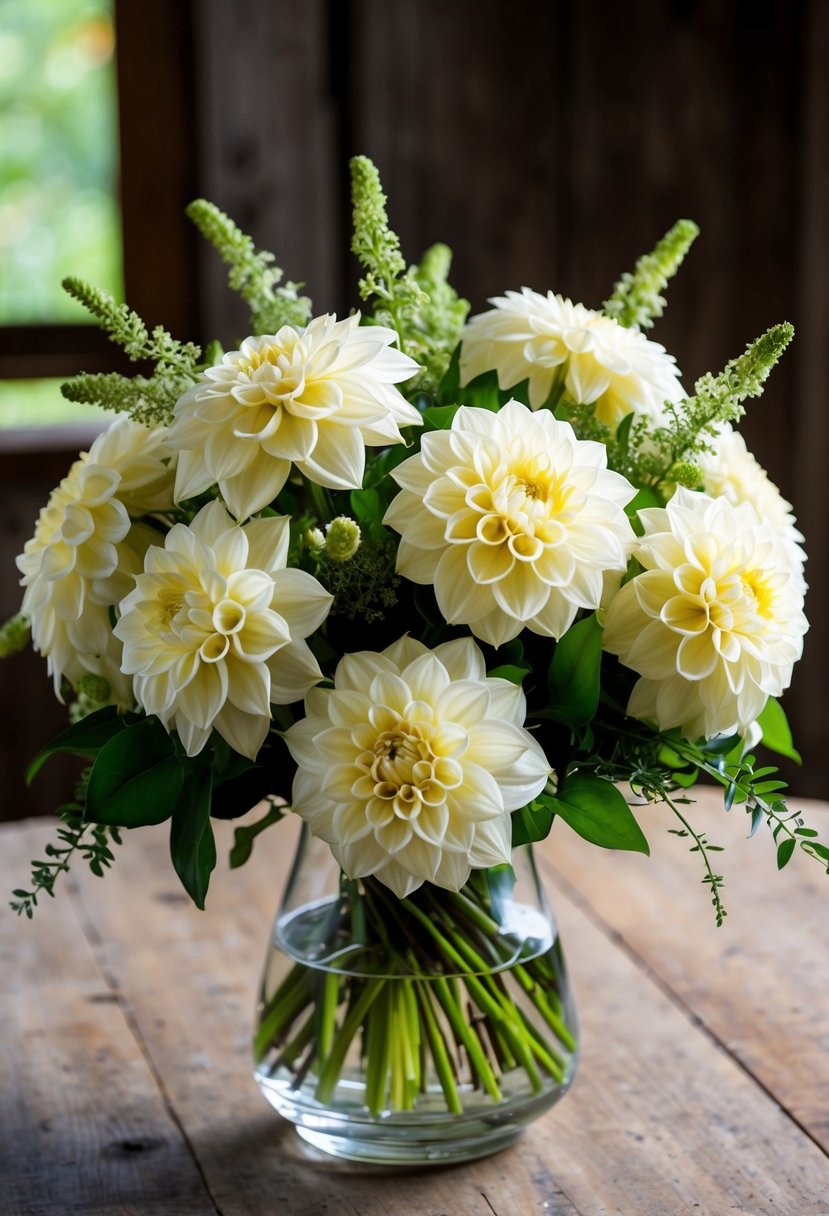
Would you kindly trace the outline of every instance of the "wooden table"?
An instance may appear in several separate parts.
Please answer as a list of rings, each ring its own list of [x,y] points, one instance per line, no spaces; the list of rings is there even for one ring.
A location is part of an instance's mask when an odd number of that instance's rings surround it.
[[[728,846],[720,858],[729,917],[716,931],[697,859],[663,829],[670,825],[662,808],[646,808],[640,817],[655,849],[652,859],[612,854],[585,845],[560,824],[540,852],[575,984],[583,1030],[583,1058],[573,1091],[505,1153],[467,1166],[397,1173],[331,1161],[306,1148],[265,1103],[249,1074],[249,1030],[258,974],[270,922],[284,879],[295,824],[282,825],[259,840],[246,870],[216,874],[205,914],[189,906],[168,864],[164,829],[142,829],[126,841],[113,873],[102,882],[81,869],[29,924],[0,912],[3,1001],[0,1046],[0,1205],[1,1216],[140,1216],[408,1216],[727,1216],[829,1215],[829,887],[817,864],[800,855],[778,876],[770,839],[743,840],[748,820],[738,809],[728,815],[706,794],[695,815],[713,842]],[[54,826],[31,820],[0,831],[2,888],[20,885]],[[812,803],[809,816],[825,830],[829,808]],[[230,842],[230,825],[220,825],[220,847]]]

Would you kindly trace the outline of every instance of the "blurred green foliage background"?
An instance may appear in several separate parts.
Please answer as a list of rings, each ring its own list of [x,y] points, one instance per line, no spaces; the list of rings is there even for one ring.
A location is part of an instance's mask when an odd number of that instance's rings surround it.
[[[88,315],[60,289],[61,278],[69,274],[80,275],[122,299],[121,235],[116,185],[118,164],[114,32],[111,0],[0,0],[0,326],[45,323],[87,323]],[[0,425],[18,426],[78,419],[90,412],[62,400],[55,381],[0,381]]]

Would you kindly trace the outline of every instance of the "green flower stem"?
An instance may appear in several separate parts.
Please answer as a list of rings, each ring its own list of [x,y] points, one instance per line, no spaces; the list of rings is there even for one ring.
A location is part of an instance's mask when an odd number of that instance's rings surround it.
[[[324,1104],[332,1099],[349,1058],[362,1073],[365,1105],[376,1118],[389,1111],[410,1111],[437,1080],[448,1113],[463,1114],[465,1090],[477,1091],[496,1102],[503,1101],[506,1078],[518,1068],[525,1074],[524,1087],[541,1093],[548,1077],[561,1084],[567,1075],[567,1053],[577,1046],[563,1019],[555,960],[548,956],[524,957],[515,942],[502,938],[502,928],[490,911],[500,895],[476,874],[465,892],[436,895],[428,889],[400,902],[373,880],[344,885],[341,900],[332,901],[322,937],[341,958],[355,951],[361,968],[382,972],[364,977],[296,965],[266,1005],[256,1044],[260,1061],[272,1050],[270,1076],[281,1067],[290,1071],[290,1085],[299,1089],[307,1074],[316,1075],[316,1099]],[[357,1036],[360,1064],[351,1047]]]
[[[461,892],[446,892],[447,899],[464,913],[470,921],[474,924],[487,936],[494,937],[500,933],[500,925],[480,907]]]
[[[322,999],[317,1007],[319,1011],[318,1054],[321,1059],[327,1057],[332,1047],[336,1025],[336,1011],[339,1000],[340,976],[337,972],[324,972]]]
[[[434,993],[459,1043],[464,1047],[484,1089],[497,1101],[502,1097],[497,1081],[490,1065],[484,1054],[479,1041],[471,1030],[460,1005],[453,995],[445,977],[436,977],[428,982],[433,986]]]
[[[528,974],[526,967],[520,963],[511,969],[518,982],[530,998],[547,1023],[568,1050],[575,1051],[577,1045],[573,1036],[561,1018],[561,1005],[556,993],[548,987],[544,988]],[[551,1008],[550,1003],[551,999],[557,1008]]]
[[[312,1012],[295,1036],[283,1047],[275,1067],[282,1065],[291,1067],[314,1037],[314,1027],[315,1019]]]
[[[415,981],[415,993],[422,1016],[430,1051],[446,1102],[449,1112],[458,1115],[462,1114],[463,1110],[451,1066],[445,1043],[440,1031],[431,1002],[432,998],[428,981]]]
[[[410,980],[405,979],[396,984],[399,1026],[405,1029],[400,1036],[400,1047],[405,1081],[404,1088],[404,1109],[411,1109],[418,1089],[420,1080],[418,1067],[419,1057],[420,1027],[416,1015],[416,1008]]]
[[[391,1060],[392,1038],[390,1031],[391,1020],[389,1015],[388,1000],[389,982],[383,982],[383,987],[371,1009],[367,1023],[366,1038],[366,1071],[365,1092],[366,1104],[373,1115],[378,1115],[384,1107],[387,1078]]]
[[[379,979],[369,979],[365,984],[360,996],[356,999],[334,1041],[330,1053],[325,1060],[320,1071],[316,1092],[316,1099],[322,1103],[329,1102],[339,1079],[349,1046],[371,1007],[385,986],[386,981]]]
[[[271,1045],[278,1044],[285,1029],[291,1026],[297,1017],[312,998],[311,994],[307,969],[298,964],[289,975],[289,980],[298,972],[301,983],[292,983],[287,991],[278,990],[274,998],[269,1004],[257,1030],[254,1040],[254,1055],[257,1062],[261,1061]]]
[[[538,1028],[534,1026],[523,1010],[519,1010],[519,1015],[529,1039],[531,1049],[547,1071],[559,1081],[563,1080],[564,1072],[564,1061],[560,1054],[547,1042],[543,1039]]]

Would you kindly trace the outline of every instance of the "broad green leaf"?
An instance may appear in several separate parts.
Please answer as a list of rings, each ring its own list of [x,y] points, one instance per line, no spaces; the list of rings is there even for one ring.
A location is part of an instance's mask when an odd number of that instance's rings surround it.
[[[36,756],[27,769],[25,778],[27,785],[31,782],[49,757],[58,753],[67,753],[87,757],[95,756],[108,741],[135,720],[135,715],[119,716],[114,706],[108,706],[85,717],[62,732]]]
[[[796,844],[795,840],[791,838],[787,838],[778,845],[777,852],[777,865],[778,869],[784,868],[790,860],[794,852]]]
[[[787,757],[801,764],[803,760],[794,746],[791,732],[786,715],[779,701],[773,697],[769,698],[757,721],[762,731],[762,741],[763,745],[776,753]]]
[[[424,412],[424,431],[445,430],[451,429],[451,425],[458,408],[457,404],[428,407]]]
[[[512,846],[517,847],[524,844],[537,842],[544,839],[549,835],[555,815],[554,800],[548,795],[543,794],[528,805],[512,813]]]
[[[581,725],[590,721],[595,714],[599,699],[602,650],[602,630],[594,613],[570,628],[556,644],[550,668],[549,678],[552,714],[569,725]]]
[[[270,809],[262,818],[252,825],[244,825],[236,828],[234,834],[234,843],[230,853],[229,858],[231,868],[237,868],[245,864],[251,855],[255,838],[268,827],[282,819],[290,808],[273,804]]]
[[[198,908],[203,909],[211,874],[216,864],[217,856],[210,816],[212,782],[210,769],[205,765],[193,765],[186,773],[179,796],[173,809],[170,836],[170,850],[173,864],[185,888]]]
[[[583,838],[604,848],[634,851],[650,854],[648,843],[623,795],[611,782],[591,774],[577,773],[563,781],[553,799],[555,813]]]
[[[626,505],[625,510],[637,535],[641,536],[644,532],[644,526],[638,517],[638,511],[645,508],[660,507],[664,505],[658,495],[651,488],[641,488],[630,502]]]
[[[700,750],[707,755],[719,756],[729,758],[735,753],[737,761],[743,746],[743,741],[740,735],[735,733],[730,735],[718,735],[700,744]]]
[[[94,762],[88,785],[85,816],[93,822],[130,828],[160,823],[171,816],[181,789],[183,772],[173,741],[156,717],[142,719],[115,735],[99,752]]]
[[[351,512],[358,523],[362,525],[377,524],[381,523],[385,512],[385,506],[377,489],[353,490],[350,495]]]
[[[615,440],[617,444],[622,451],[626,452],[628,448],[631,428],[635,415],[635,411],[632,411],[623,417],[616,429]]]
[[[520,686],[528,673],[529,668],[512,664],[505,664],[491,670],[486,674],[490,678],[500,678]]]
[[[375,449],[368,448],[367,453],[367,464],[364,484],[366,488],[372,488],[382,484],[392,470],[413,454],[413,445],[408,447],[406,443],[399,443],[380,451],[374,456]],[[396,484],[392,482],[390,489],[392,493],[397,491]],[[420,428],[414,428],[415,434],[419,432]]]
[[[446,405],[454,403],[458,401],[460,373],[459,368],[460,345],[458,345],[452,353],[447,369],[441,381],[437,395],[439,404]]]

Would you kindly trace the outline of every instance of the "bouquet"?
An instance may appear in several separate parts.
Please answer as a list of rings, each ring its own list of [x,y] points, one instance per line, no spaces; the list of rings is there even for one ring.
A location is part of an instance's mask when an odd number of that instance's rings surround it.
[[[57,696],[69,702],[70,726],[31,763],[29,779],[54,752],[76,753],[88,763],[57,837],[12,905],[27,916],[78,856],[102,875],[127,829],[169,821],[171,860],[190,897],[202,908],[217,855],[211,821],[260,807],[260,818],[237,828],[231,864],[244,863],[259,833],[292,813],[302,819],[336,871],[334,892],[313,902],[289,896],[278,937],[289,964],[265,978],[255,1048],[258,1076],[280,1108],[319,1133],[321,1112],[339,1097],[368,1126],[400,1117],[409,1131],[419,1108],[440,1124],[526,1100],[533,1111],[567,1087],[578,1043],[557,940],[522,896],[514,848],[543,839],[557,821],[599,847],[649,852],[634,806],[658,802],[662,822],[697,853],[718,926],[726,915],[715,846],[695,823],[689,791],[701,775],[723,786],[725,810],[738,806],[775,837],[780,868],[798,848],[829,870],[829,849],[787,804],[776,769],[756,760],[757,745],[797,758],[781,703],[806,632],[803,540],[790,508],[733,428],[793,336],[789,324],[773,326],[723,369],[684,389],[674,358],[646,334],[664,308],[663,292],[698,232],[682,220],[618,282],[599,311],[550,292],[507,291],[476,317],[448,283],[451,251],[437,244],[413,267],[404,262],[375,167],[361,156],[351,164],[360,309],[343,318],[313,311],[311,301],[215,205],[197,200],[188,213],[230,267],[230,284],[250,306],[250,334],[232,350],[180,341],[77,278],[63,284],[141,367],[140,375],[76,375],[63,394],[118,414],[52,494],[18,563],[25,590],[20,614],[1,633],[5,655],[30,642],[46,658]]]

